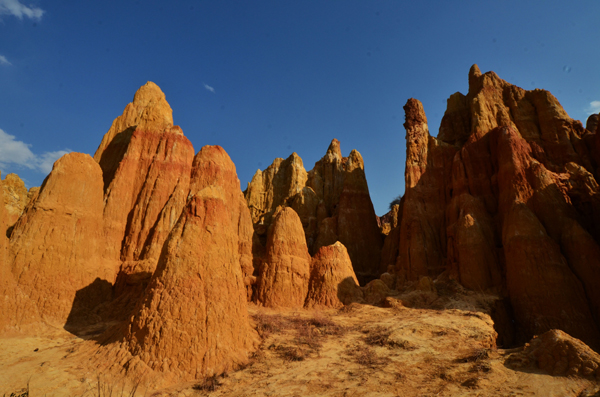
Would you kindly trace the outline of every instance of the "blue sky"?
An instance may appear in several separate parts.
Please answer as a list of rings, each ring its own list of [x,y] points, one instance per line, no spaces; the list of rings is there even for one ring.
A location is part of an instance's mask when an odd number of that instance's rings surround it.
[[[448,96],[457,91],[467,93],[468,68],[476,62],[483,72],[493,70],[502,78],[525,89],[545,88],[554,94],[572,117],[584,121],[592,111],[600,111],[600,52],[596,46],[600,33],[600,1],[522,1],[262,1],[96,1],[0,0],[0,168],[3,176],[16,171],[30,186],[40,185],[56,158],[68,150],[93,154],[102,137],[139,87],[149,80],[161,86],[174,112],[174,119],[197,150],[207,144],[223,146],[236,164],[243,190],[257,168],[264,169],[277,157],[287,158],[294,150],[301,156],[308,171],[323,156],[331,139],[340,139],[344,156],[355,148],[363,155],[370,191],[378,215],[385,214],[389,202],[404,191],[405,146],[402,107],[411,96],[423,101],[432,134],[436,136]]]

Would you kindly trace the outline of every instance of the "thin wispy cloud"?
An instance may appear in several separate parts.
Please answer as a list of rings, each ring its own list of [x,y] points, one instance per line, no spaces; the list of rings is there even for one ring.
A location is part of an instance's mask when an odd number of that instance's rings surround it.
[[[70,152],[69,149],[50,152],[45,152],[40,155],[34,154],[30,149],[30,144],[15,139],[15,136],[8,134],[0,128],[0,169],[4,169],[15,166],[22,167],[38,171],[47,174],[51,171],[54,163],[57,159]]]
[[[45,11],[38,7],[32,6],[28,6],[24,4],[19,0],[0,0],[0,15],[11,15],[21,19],[25,17],[36,20],[41,20],[42,17]]]
[[[12,65],[7,59],[5,56],[1,55],[0,56],[0,65],[4,65],[8,66]]]
[[[215,92],[215,89],[214,88],[210,86],[205,83],[203,83],[205,89],[213,93]]]
[[[592,101],[591,103],[590,101],[590,106],[586,110],[588,114],[600,113],[600,101]]]

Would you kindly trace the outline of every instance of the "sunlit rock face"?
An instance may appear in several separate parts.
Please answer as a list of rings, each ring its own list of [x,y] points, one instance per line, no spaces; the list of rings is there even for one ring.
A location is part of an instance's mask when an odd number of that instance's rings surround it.
[[[288,207],[281,207],[276,213],[268,234],[265,258],[259,270],[256,291],[256,303],[269,307],[303,307],[308,291],[311,258],[309,254],[300,218],[294,210]]]
[[[169,232],[185,203],[184,197],[188,190],[194,151],[193,147],[179,127],[173,125],[172,112],[164,94],[156,84],[149,82],[136,91],[133,102],[127,105],[122,115],[115,119],[110,129],[104,136],[93,158],[101,165],[104,180],[105,202],[104,214],[105,232],[110,240],[107,246],[107,254],[116,260],[128,261],[153,258],[155,261],[159,252],[150,246],[161,246]],[[161,213],[169,200],[168,214]]]
[[[1,263],[5,263],[6,254],[6,250],[8,245],[8,239],[6,235],[6,231],[8,227],[8,217],[7,212],[4,205],[0,205],[0,258],[3,259]],[[0,204],[4,203],[4,184],[2,180],[0,174]]]
[[[273,215],[279,206],[291,207],[300,217],[307,245],[311,254],[315,254],[321,247],[333,244],[338,240],[346,246],[358,279],[367,280],[379,276],[379,266],[383,241],[369,193],[364,170],[364,163],[359,151],[353,150],[348,157],[342,157],[339,140],[333,139],[324,157],[316,163],[313,169],[307,173],[299,156],[294,152],[287,160],[277,159],[264,171],[257,171],[245,192],[245,196],[252,214],[252,218],[259,242],[264,246],[268,228],[272,224]]]
[[[310,278],[307,297],[305,303],[305,307],[309,309],[314,308],[338,308],[350,303],[362,300],[362,292],[358,285],[358,281],[354,273],[351,261],[347,251],[343,244],[338,241],[333,245],[321,247],[313,258],[311,263]]]
[[[254,347],[255,334],[250,326],[247,309],[247,294],[241,262],[249,249],[250,235],[241,231],[240,225],[247,221],[245,229],[251,229],[249,212],[243,199],[234,165],[223,149],[217,146],[207,146],[200,151],[194,161],[191,196],[167,239],[159,259],[157,268],[142,299],[138,305],[124,336],[125,347],[156,371],[173,373],[178,380],[191,380],[228,371],[248,362],[248,354]]]
[[[155,83],[148,82],[135,93],[133,101],[126,106],[122,115],[116,118],[102,140],[94,157],[102,169],[104,194],[103,227],[107,242],[104,255],[114,261],[116,277],[115,296],[131,295],[130,306],[140,296],[155,268],[164,243],[179,217],[188,199],[194,149],[179,127],[173,125],[172,111],[163,93]]]
[[[34,187],[28,191],[24,183],[17,174],[13,173],[6,175],[2,183],[4,199],[1,203],[4,207],[6,216],[7,228],[12,228],[24,211],[27,205],[35,195],[39,188]]]
[[[9,240],[6,234],[8,226],[8,216],[7,211],[4,205],[0,205],[0,298],[0,330],[0,335],[9,335],[12,333],[17,333],[33,323],[40,321],[40,317],[36,307],[26,294],[20,290],[11,271],[11,265],[9,251]],[[4,195],[3,182],[0,178],[0,203],[4,204]]]
[[[104,256],[106,241],[103,231],[103,191],[102,172],[99,166],[89,155],[74,152],[65,155],[58,160],[41,188],[35,201],[20,218],[11,234],[9,260],[10,268],[19,288],[35,305],[44,323],[63,327],[68,318],[110,299],[111,295],[110,285],[114,280],[114,263]],[[76,300],[76,293],[87,287],[87,291]],[[30,313],[21,313],[22,318],[27,318]]]
[[[250,300],[255,279],[253,275],[252,240],[253,229],[250,214],[240,188],[235,166],[221,147],[205,147],[195,157],[192,145],[183,135],[180,128],[172,125],[171,109],[159,87],[150,82],[140,88],[122,115],[117,118],[103,139],[94,158],[80,154],[70,154],[59,160],[39,191],[30,195],[29,202],[13,231],[9,251],[6,237],[9,217],[3,204],[1,213],[2,241],[2,288],[8,296],[22,296],[32,310],[10,303],[2,313],[2,323],[18,331],[27,322],[71,327],[104,319],[125,319],[143,296],[145,288],[155,270],[164,245],[189,200],[206,186],[218,183],[226,188],[225,201],[230,224],[234,225],[237,244],[235,260],[242,274],[244,296]],[[99,312],[92,310],[115,298],[114,307],[107,306]],[[21,199],[29,193],[22,189]]]
[[[597,168],[596,133],[584,129],[581,123],[570,118],[552,95],[544,90],[527,91],[506,82],[492,72],[482,74],[475,64],[469,74],[469,92],[466,96],[458,93],[451,96],[437,138],[430,136],[423,107],[417,100],[410,99],[405,107],[407,136],[406,191],[400,206],[399,224],[386,239],[382,268],[392,268],[400,281],[417,280],[422,276],[434,277],[446,272],[470,289],[496,291],[509,298],[517,327],[517,339],[523,342],[552,328],[561,329],[597,348],[600,344],[599,322],[600,318],[600,202]]]

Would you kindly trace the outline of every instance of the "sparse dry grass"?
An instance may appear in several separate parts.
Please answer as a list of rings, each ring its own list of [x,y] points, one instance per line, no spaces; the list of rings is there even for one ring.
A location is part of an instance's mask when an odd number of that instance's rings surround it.
[[[273,351],[282,359],[287,362],[293,362],[302,361],[313,355],[319,355],[322,347],[324,339],[330,336],[339,336],[344,334],[348,329],[339,325],[329,318],[324,316],[320,312],[315,312],[312,317],[304,317],[296,315],[286,317],[279,314],[275,314],[271,315],[263,313],[258,313],[252,316],[256,323],[257,330],[263,342],[260,349],[254,353],[253,360],[260,360],[265,358],[265,341],[274,334],[278,334],[293,333],[293,338],[285,343],[281,344],[272,344],[266,348]]]
[[[283,346],[275,346],[274,349],[283,360],[288,362],[292,362],[303,361],[307,358],[310,353],[310,351],[297,346]]]
[[[492,354],[492,350],[488,348],[477,348],[471,350],[468,354],[456,360],[457,362],[466,363],[473,363],[469,371],[473,373],[489,373],[492,369],[489,360]]]
[[[212,392],[217,390],[222,384],[217,375],[213,375],[211,376],[206,378],[201,382],[196,384],[191,388],[194,390],[201,391],[205,391]]]
[[[353,361],[362,366],[373,369],[381,368],[391,362],[390,358],[388,357],[378,355],[376,351],[372,348],[368,346],[362,345],[358,345],[353,347],[346,349],[344,353]]]
[[[364,339],[367,344],[372,345],[385,346],[388,344],[390,335],[391,335],[392,331],[387,328],[380,326],[370,329],[365,329],[364,328],[362,332],[366,334]]]
[[[263,340],[269,337],[273,333],[277,333],[281,332],[286,328],[287,324],[287,320],[282,315],[278,314],[270,315],[262,313],[258,313],[252,316],[256,323],[256,329],[260,336]]]
[[[378,326],[372,328],[363,328],[362,332],[367,335],[363,338],[366,344],[374,346],[379,346],[391,348],[400,348],[406,350],[415,350],[417,347],[413,345],[413,344],[406,340],[401,340],[390,338],[393,332],[392,330],[386,327]]]
[[[273,333],[280,333],[289,330],[301,330],[303,333],[306,328],[313,328],[318,329],[320,334],[327,335],[340,335],[345,332],[345,328],[340,326],[330,319],[317,312],[311,318],[305,318],[298,316],[285,317],[280,314],[275,314],[271,315],[263,313],[258,313],[252,316],[256,323],[256,328],[261,338],[265,339]]]
[[[97,382],[95,390],[90,391],[94,397],[132,397],[136,396],[137,392],[142,380],[141,376],[134,379],[129,391],[126,391],[126,383],[128,383],[125,378],[124,378],[119,381],[114,381],[98,374],[97,377]]]
[[[473,362],[480,362],[489,359],[491,355],[491,349],[487,348],[476,348],[469,351],[466,355],[462,357],[457,359],[456,362],[464,363]]]
[[[341,335],[346,332],[346,328],[338,325],[333,320],[318,313],[309,318],[305,318],[298,316],[285,317],[279,314],[270,315],[263,313],[259,313],[253,316],[256,323],[256,328],[263,340],[267,339],[272,333],[281,333],[287,331],[295,331],[299,340],[303,343],[311,345],[321,336],[330,335]]]
[[[29,397],[29,383],[26,388],[21,389],[14,392],[10,392],[12,393],[8,396],[5,394],[3,394],[3,397]]]
[[[339,313],[344,314],[348,314],[357,311],[360,306],[360,304],[358,303],[350,303],[352,304],[345,305],[339,309],[338,310]]]

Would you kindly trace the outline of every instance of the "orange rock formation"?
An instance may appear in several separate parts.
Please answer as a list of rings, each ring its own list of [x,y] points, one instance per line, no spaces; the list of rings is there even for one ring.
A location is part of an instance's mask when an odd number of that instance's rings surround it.
[[[36,200],[21,217],[15,226],[11,236],[9,264],[20,288],[36,305],[44,321],[52,325],[63,326],[69,316],[88,310],[111,297],[110,283],[114,282],[114,264],[103,256],[106,243],[102,230],[103,193],[101,169],[88,154],[69,153],[58,160],[43,185]],[[91,287],[76,300],[76,293],[86,287]]]
[[[176,373],[179,379],[190,380],[203,376],[218,374],[247,362],[249,352],[253,347],[254,335],[249,325],[243,274],[240,265],[240,238],[239,234],[240,214],[249,210],[245,207],[240,212],[241,192],[233,164],[221,147],[205,147],[196,157],[192,185],[196,190],[188,202],[166,242],[148,289],[131,322],[125,337],[130,352],[138,356],[152,368],[159,371]]]
[[[159,87],[150,82],[141,87],[104,136],[94,157],[74,152],[59,158],[40,190],[27,192],[16,175],[0,183],[0,208],[0,334],[28,332],[51,324],[76,333],[89,324],[116,322],[103,337],[120,359],[134,355],[136,363],[170,375],[169,379],[188,380],[218,374],[246,363],[256,341],[246,310],[249,299],[266,307],[311,308],[338,307],[353,302],[381,305],[389,295],[412,289],[415,301],[465,288],[490,292],[501,298],[491,311],[501,318],[496,325],[504,341],[522,343],[539,334],[527,352],[552,373],[587,376],[597,372],[599,360],[562,330],[597,349],[600,345],[600,143],[597,114],[589,118],[586,129],[567,115],[554,96],[543,90],[527,91],[507,83],[491,71],[483,75],[475,64],[469,74],[469,93],[451,95],[437,138],[430,135],[422,103],[412,98],[405,104],[407,149],[404,196],[388,215],[378,219],[371,203],[361,155],[355,150],[343,158],[338,141],[333,139],[324,157],[307,173],[298,154],[274,161],[266,170],[257,172],[243,195],[235,167],[223,147],[206,145],[195,157],[193,146],[172,120],[172,111]],[[8,240],[6,230],[16,221]],[[387,237],[383,243],[380,222]]]
[[[117,117],[104,137],[94,157],[101,167],[103,172],[106,203],[104,209],[106,234],[111,241],[107,244],[109,257],[126,261],[145,259],[158,259],[156,250],[152,250],[149,245],[161,246],[167,236],[169,230],[165,230],[164,223],[157,230],[155,226],[161,212],[171,196],[182,196],[180,190],[187,192],[194,152],[193,146],[185,137],[179,127],[173,126],[172,111],[159,87],[149,81],[136,92],[133,102],[127,105],[122,116]],[[172,226],[185,203],[180,199],[177,206],[168,215],[168,225]]]
[[[362,301],[362,291],[358,285],[358,281],[354,273],[348,252],[343,244],[337,241],[334,245],[321,247],[312,259],[309,286],[305,304],[306,308],[332,307],[337,308],[350,303]]]
[[[527,91],[507,83],[492,72],[481,74],[476,64],[470,71],[468,96],[457,93],[451,96],[437,139],[429,135],[426,118],[421,103],[411,98],[405,107],[407,136],[406,191],[402,200],[399,226],[389,234],[384,249],[382,267],[394,269],[400,282],[427,276],[434,278],[446,270],[469,289],[492,289],[509,298],[517,328],[517,338],[523,342],[535,335],[557,327],[594,346],[600,346],[600,296],[599,227],[600,205],[596,171],[598,162],[594,147],[597,135],[585,130],[580,122],[570,119],[553,95],[543,90]]]
[[[35,195],[40,188],[34,187],[28,191],[24,183],[17,174],[11,173],[6,176],[2,184],[4,196],[3,205],[5,208],[7,227],[9,228],[13,226],[24,211],[29,202]]]
[[[310,264],[311,258],[309,254],[300,218],[294,210],[288,207],[283,207],[275,214],[273,223],[269,230],[266,248],[266,257],[259,270],[256,293],[257,302],[268,307],[303,307],[307,295],[310,272]]]
[[[307,173],[299,156],[295,152],[287,160],[277,159],[264,171],[257,171],[245,192],[246,199],[252,212],[255,229],[258,235],[264,235],[272,221],[272,217],[279,205],[293,208],[300,217],[310,253],[316,253],[320,247],[330,245],[340,240],[347,248],[355,271],[359,279],[368,280],[379,276],[379,266],[383,242],[376,215],[370,198],[364,170],[364,163],[359,151],[353,150],[348,157],[342,157],[339,141],[334,139],[331,143],[325,156],[315,164],[314,168]]]
[[[539,336],[534,337],[525,348],[523,355],[534,361],[540,369],[551,375],[557,376],[580,377],[590,377],[600,380],[600,355],[592,350],[578,339],[574,338],[559,330],[550,330]]]

